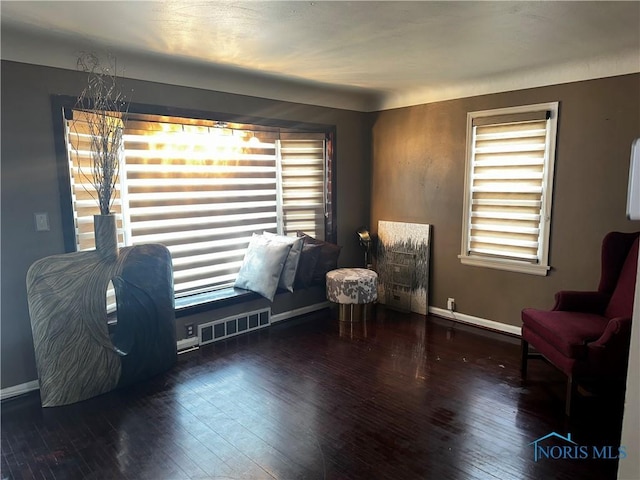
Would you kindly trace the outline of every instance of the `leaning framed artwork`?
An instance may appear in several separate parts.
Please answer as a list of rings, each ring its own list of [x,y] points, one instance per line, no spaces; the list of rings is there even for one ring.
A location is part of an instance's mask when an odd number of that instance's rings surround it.
[[[403,311],[420,313],[426,315],[428,311],[430,243],[431,225],[386,221],[380,220],[378,225],[377,271],[379,276],[378,285],[378,301],[392,308]]]

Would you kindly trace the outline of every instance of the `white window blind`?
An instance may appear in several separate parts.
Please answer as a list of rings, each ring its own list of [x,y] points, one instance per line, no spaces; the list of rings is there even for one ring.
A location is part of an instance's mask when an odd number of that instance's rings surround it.
[[[317,134],[301,133],[299,134],[282,134],[280,144],[280,155],[282,178],[282,219],[281,233],[287,235],[296,235],[296,231],[302,231],[316,238],[325,239],[325,183],[326,173],[325,150],[325,134]]]
[[[173,260],[175,293],[225,285],[234,281],[253,232],[275,231],[277,226],[276,209],[276,151],[275,138],[264,132],[258,137],[246,131],[211,127],[151,122],[129,121],[124,135],[126,164],[125,171],[127,190],[122,200],[129,222],[127,243],[134,244],[157,242],[169,247]]]
[[[470,113],[468,120],[468,146],[462,250],[460,257],[463,263],[500,268],[530,273],[545,274],[548,269],[548,240],[551,211],[551,195],[557,111],[557,103]]]
[[[268,231],[295,235],[296,230],[324,236],[325,161],[324,134],[283,134],[283,141],[278,130],[253,130],[246,128],[219,128],[216,123],[186,119],[159,119],[146,115],[127,120],[124,136],[124,160],[121,170],[121,187],[116,206],[121,219],[123,245],[161,243],[168,247],[173,258],[174,286],[177,296],[218,288],[232,284],[235,280],[252,234]],[[93,249],[93,200],[84,190],[91,187],[70,169],[76,224],[84,226],[85,236],[77,236],[78,249]],[[73,145],[70,149],[70,157],[90,159]],[[86,208],[80,208],[77,198],[88,196]],[[74,120],[68,122],[68,130],[78,129]],[[69,143],[78,142],[70,134]]]

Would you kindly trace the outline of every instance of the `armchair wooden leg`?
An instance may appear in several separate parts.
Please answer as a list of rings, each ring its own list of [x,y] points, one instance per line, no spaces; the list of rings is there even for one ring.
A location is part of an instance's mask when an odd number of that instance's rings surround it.
[[[565,415],[570,418],[572,402],[576,386],[572,375],[568,376],[567,384],[565,404]]]
[[[521,341],[521,376],[523,380],[526,379],[527,373],[527,363],[529,356],[529,346],[528,342],[523,339]]]

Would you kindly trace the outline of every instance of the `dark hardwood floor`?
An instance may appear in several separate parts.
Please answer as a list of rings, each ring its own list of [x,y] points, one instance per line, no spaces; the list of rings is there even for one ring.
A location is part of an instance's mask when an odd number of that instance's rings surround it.
[[[181,355],[176,369],[144,383],[70,406],[41,409],[37,392],[2,403],[2,479],[375,479],[616,479],[617,459],[541,459],[535,462],[532,441],[553,431],[564,436],[569,432],[577,445],[618,446],[620,431],[620,402],[597,397],[578,397],[571,421],[564,418],[564,377],[542,361],[531,361],[528,381],[523,387],[519,373],[519,343],[462,326],[451,329],[450,322],[378,309],[376,319],[365,324],[341,324],[325,311]]]

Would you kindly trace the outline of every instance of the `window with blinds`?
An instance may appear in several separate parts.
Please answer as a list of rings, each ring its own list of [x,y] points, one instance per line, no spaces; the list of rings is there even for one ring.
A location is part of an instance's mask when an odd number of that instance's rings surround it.
[[[545,275],[549,269],[548,260],[548,248],[552,201],[553,174],[558,107],[558,102],[478,112],[469,112],[467,120],[467,150],[462,249],[460,257],[462,263],[534,274]]]
[[[176,297],[231,285],[235,280],[253,233],[271,232],[292,235],[299,229],[323,239],[325,230],[326,146],[325,133],[282,133],[277,129],[183,118],[134,115],[127,120],[123,136],[123,155],[120,171],[120,188],[113,208],[119,224],[121,246],[162,242],[172,254]],[[82,176],[90,161],[82,126],[82,112],[73,111],[73,120],[67,120],[69,166],[76,233],[77,250],[93,249],[93,214],[97,213],[90,183]]]
[[[281,134],[280,147],[280,162],[282,197],[281,232],[285,235],[296,235],[296,231],[302,231],[315,238],[325,239],[325,217],[328,209],[325,203],[327,178],[325,156],[325,143],[324,134],[295,133]]]

